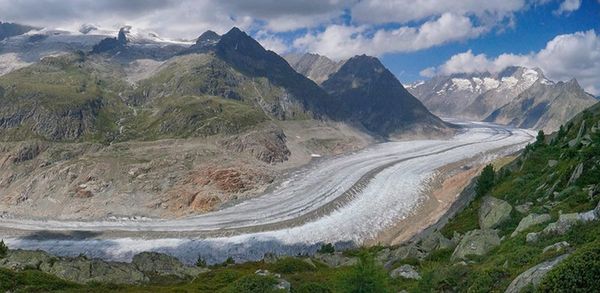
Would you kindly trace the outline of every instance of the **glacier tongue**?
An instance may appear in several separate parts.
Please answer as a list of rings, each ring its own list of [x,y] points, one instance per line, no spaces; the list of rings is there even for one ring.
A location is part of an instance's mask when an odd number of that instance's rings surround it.
[[[512,129],[484,123],[463,123],[465,131],[449,140],[425,140],[383,143],[352,155],[326,160],[318,165],[295,174],[289,182],[262,196],[222,210],[202,215],[174,220],[76,222],[50,221],[46,222],[4,219],[0,220],[0,227],[28,230],[34,233],[45,230],[60,231],[92,231],[101,232],[120,231],[117,237],[111,237],[110,233],[89,239],[47,239],[31,237],[5,239],[10,247],[15,248],[46,250],[59,255],[77,255],[81,253],[110,260],[129,261],[135,253],[146,251],[157,251],[171,254],[188,263],[193,263],[200,254],[210,262],[219,262],[231,255],[239,261],[260,259],[267,252],[282,254],[313,253],[323,243],[332,242],[342,246],[359,245],[408,216],[425,198],[422,188],[439,167],[468,158],[484,163],[494,158],[522,147],[533,139],[533,132],[526,130]],[[379,170],[367,181],[366,185],[356,190],[354,197],[332,210],[322,208],[337,199],[347,190],[356,187],[355,183],[375,169]],[[259,227],[279,222],[291,224],[274,229],[259,229],[255,232],[246,232],[248,227]],[[202,236],[202,232],[228,229],[222,236]],[[293,221],[309,213],[322,210],[317,216],[306,221]],[[198,231],[198,237],[177,236],[178,232]],[[139,238],[140,233],[148,233],[148,238]],[[158,232],[159,237],[151,236]],[[129,230],[133,236],[126,235]]]

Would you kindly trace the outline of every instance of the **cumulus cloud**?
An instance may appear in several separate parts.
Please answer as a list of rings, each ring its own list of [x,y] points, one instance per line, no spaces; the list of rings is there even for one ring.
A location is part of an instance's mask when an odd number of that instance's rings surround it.
[[[269,34],[264,31],[261,31],[256,34],[256,39],[262,46],[268,50],[274,51],[279,54],[284,54],[289,51],[289,47],[284,40],[273,35]]]
[[[526,7],[525,0],[482,1],[478,0],[456,0],[452,1],[442,0],[423,0],[419,1],[407,0],[364,0],[355,5],[351,10],[353,19],[366,23],[385,23],[389,22],[402,23],[419,20],[446,13],[452,13],[462,15],[474,15],[481,19],[496,18],[502,18]]]
[[[328,56],[335,59],[342,59],[351,57],[358,54],[364,54],[376,56],[388,53],[407,52],[414,51],[439,45],[453,41],[458,41],[476,37],[486,31],[485,27],[473,25],[469,17],[449,13],[445,13],[438,18],[428,21],[417,27],[407,26],[402,26],[396,29],[380,29],[373,31],[367,26],[332,25],[327,27],[323,32],[309,33],[295,40],[293,44],[295,48],[304,51],[308,51]]]
[[[560,5],[558,9],[555,12],[555,14],[566,14],[570,13],[579,9],[581,5],[581,0],[564,0]]]
[[[491,58],[483,54],[473,54],[471,50],[453,56],[443,64],[436,68],[428,68],[422,71],[422,75],[427,77],[435,74],[446,75],[454,73],[491,72],[497,72],[509,66],[514,65],[541,68],[549,78],[556,80],[568,80],[575,77],[585,90],[595,95],[600,94],[600,35],[593,30],[588,31],[559,35],[548,42],[544,48],[539,51],[526,54],[513,54],[507,53]]]
[[[208,29],[223,33],[235,25],[247,30],[264,29],[273,32],[283,32],[326,24],[332,19],[339,18],[344,9],[356,1],[352,0],[314,0],[292,1],[268,0],[227,1],[211,0],[120,0],[22,0],[18,1],[0,0],[0,7],[2,7],[2,21],[10,21],[46,27],[74,29],[85,23],[91,23],[113,28],[127,24],[144,29],[151,30],[165,36],[193,38]]]

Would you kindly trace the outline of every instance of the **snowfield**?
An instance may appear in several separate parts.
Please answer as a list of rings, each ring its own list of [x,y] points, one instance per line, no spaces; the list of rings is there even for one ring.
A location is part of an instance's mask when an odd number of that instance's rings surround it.
[[[210,263],[223,261],[229,255],[238,261],[261,259],[265,253],[289,254],[312,253],[323,243],[331,242],[340,247],[358,245],[409,215],[428,196],[422,190],[434,176],[437,169],[448,164],[468,159],[482,163],[518,150],[534,139],[534,134],[531,130],[514,129],[492,124],[470,122],[461,124],[465,129],[450,140],[423,140],[382,143],[356,153],[326,160],[296,172],[267,194],[218,211],[196,216],[173,220],[145,219],[140,221],[114,220],[82,222],[70,221],[39,221],[16,219],[0,219],[0,228],[31,231],[32,237],[4,237],[10,248],[41,249],[55,254],[75,256],[81,253],[110,260],[129,261],[134,254],[143,251],[159,251],[173,255],[188,263],[194,263],[200,254]],[[90,237],[63,238],[47,236],[53,233],[66,233],[86,230]]]

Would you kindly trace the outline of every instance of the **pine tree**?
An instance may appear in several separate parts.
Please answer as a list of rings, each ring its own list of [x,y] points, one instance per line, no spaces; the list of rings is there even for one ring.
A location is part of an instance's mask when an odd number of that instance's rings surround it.
[[[488,165],[482,170],[481,174],[478,179],[476,185],[476,195],[478,196],[482,196],[486,194],[486,193],[490,191],[494,184],[495,178],[495,173],[494,169],[492,165]]]

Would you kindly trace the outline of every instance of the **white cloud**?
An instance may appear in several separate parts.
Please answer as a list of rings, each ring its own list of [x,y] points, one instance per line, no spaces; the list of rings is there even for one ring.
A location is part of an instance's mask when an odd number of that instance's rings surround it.
[[[285,43],[283,39],[277,37],[267,33],[263,31],[261,31],[256,34],[256,39],[262,46],[268,50],[274,51],[279,54],[283,54],[289,52],[289,46]]]
[[[409,52],[431,47],[454,41],[459,41],[474,38],[485,32],[487,28],[473,25],[469,17],[446,13],[436,19],[425,22],[420,27],[402,26],[396,29],[381,29],[373,31],[367,26],[330,25],[323,32],[309,33],[295,40],[293,44],[295,48],[324,55],[336,59],[348,58],[358,54],[364,54],[378,56],[388,53]]]
[[[593,30],[560,35],[549,41],[544,48],[539,51],[528,54],[512,54],[508,53],[500,55],[493,59],[483,54],[473,54],[471,50],[453,56],[446,62],[435,69],[429,68],[423,71],[423,76],[429,76],[433,73],[444,75],[455,73],[490,72],[497,72],[511,65],[515,65],[541,68],[549,78],[556,80],[568,80],[575,77],[586,91],[596,95],[600,94],[600,35]]]
[[[579,9],[581,5],[581,0],[564,0],[559,7],[554,13],[558,15],[562,14],[566,14],[570,13]]]
[[[480,0],[423,0],[419,1],[409,0],[364,0],[353,6],[351,10],[353,19],[363,23],[386,23],[390,22],[399,23],[403,23],[420,20],[446,13],[452,13],[462,15],[474,15],[481,19],[498,18],[502,18],[508,15],[525,8],[526,4],[525,0],[482,1]]]

